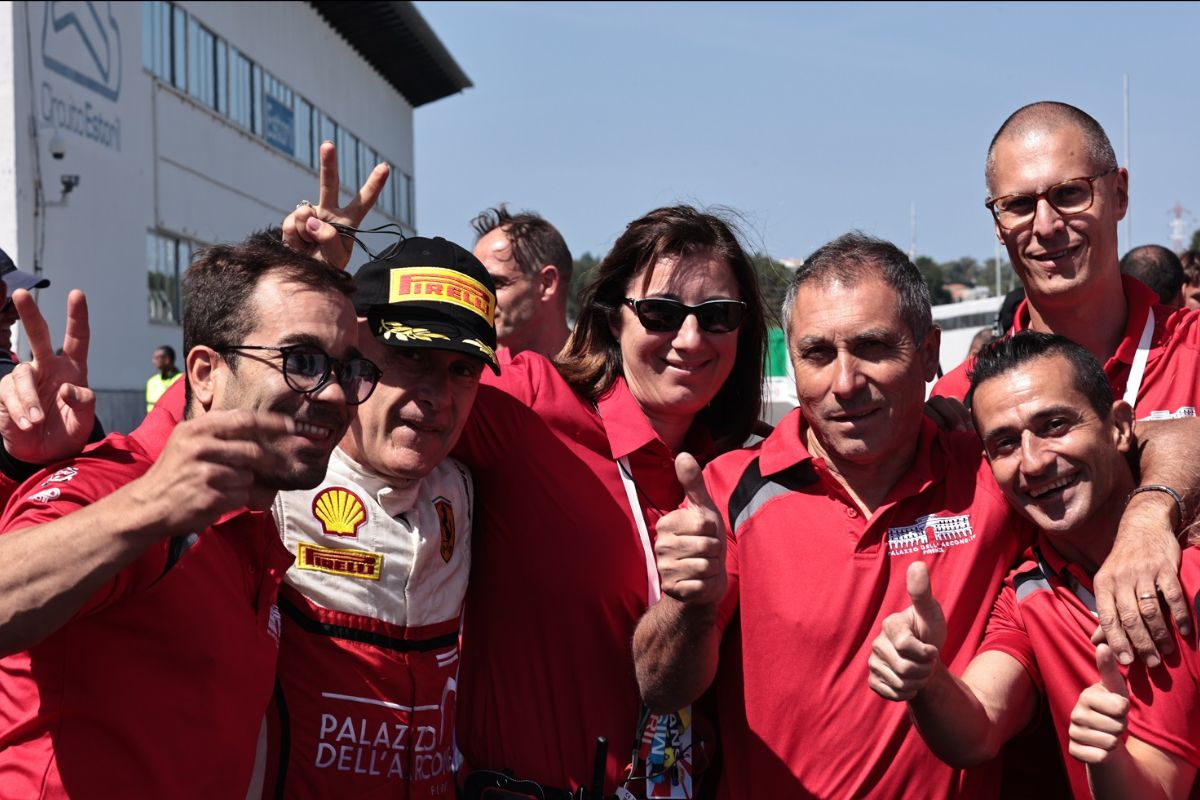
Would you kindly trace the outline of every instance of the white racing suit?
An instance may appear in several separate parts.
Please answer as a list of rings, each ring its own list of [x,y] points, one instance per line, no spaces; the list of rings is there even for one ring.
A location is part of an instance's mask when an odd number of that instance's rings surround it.
[[[454,798],[453,743],[460,616],[469,573],[473,491],[470,475],[465,467],[449,457],[426,478],[404,489],[393,489],[386,479],[353,462],[340,448],[334,450],[324,482],[314,490],[280,492],[273,508],[282,540],[296,558],[279,596],[283,620],[277,690],[267,721],[268,739],[264,797],[321,798]]]

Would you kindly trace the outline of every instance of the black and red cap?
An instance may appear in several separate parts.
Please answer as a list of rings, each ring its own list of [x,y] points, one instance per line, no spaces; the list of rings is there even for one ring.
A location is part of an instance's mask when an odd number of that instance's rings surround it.
[[[494,282],[479,260],[461,246],[441,238],[410,237],[399,241],[359,268],[355,275],[356,289],[353,299],[357,313],[367,319],[371,331],[381,343],[391,346],[440,349],[467,353],[481,359],[499,375],[500,370],[495,351],[497,343],[494,322],[496,299]]]

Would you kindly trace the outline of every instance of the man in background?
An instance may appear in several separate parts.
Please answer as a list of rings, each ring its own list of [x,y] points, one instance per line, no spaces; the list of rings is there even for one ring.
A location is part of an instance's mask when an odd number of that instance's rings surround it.
[[[1200,251],[1194,250],[1188,250],[1181,255],[1180,259],[1185,278],[1185,283],[1182,291],[1183,295],[1184,307],[1190,309],[1200,309]]]
[[[1172,308],[1179,308],[1183,306],[1182,290],[1185,283],[1184,271],[1179,258],[1173,251],[1159,245],[1144,245],[1132,249],[1120,260],[1121,274],[1129,275],[1139,280],[1157,294],[1160,304]]]
[[[170,345],[160,345],[154,352],[152,359],[156,372],[146,382],[146,410],[148,414],[165,391],[180,378],[182,374],[175,364],[175,351]]]
[[[551,358],[561,350],[570,332],[565,315],[573,262],[571,254],[560,232],[539,214],[527,210],[513,215],[503,204],[480,213],[471,223],[478,237],[473,252],[492,277],[497,292],[496,326],[501,364],[527,349]]]

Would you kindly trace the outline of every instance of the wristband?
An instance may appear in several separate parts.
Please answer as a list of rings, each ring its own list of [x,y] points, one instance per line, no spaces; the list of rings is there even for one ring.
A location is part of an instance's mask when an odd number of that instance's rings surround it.
[[[1133,497],[1139,493],[1150,491],[1161,492],[1169,495],[1175,502],[1177,506],[1179,514],[1179,522],[1177,528],[1181,528],[1187,523],[1187,519],[1184,501],[1180,493],[1168,486],[1163,484],[1148,484],[1136,488],[1130,492],[1125,501],[1127,506]]]

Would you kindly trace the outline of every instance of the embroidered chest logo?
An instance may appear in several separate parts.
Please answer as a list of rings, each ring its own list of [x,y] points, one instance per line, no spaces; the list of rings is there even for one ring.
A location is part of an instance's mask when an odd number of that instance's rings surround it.
[[[325,548],[299,542],[296,563],[297,568],[345,577],[378,581],[380,579],[384,555],[360,550]]]
[[[31,495],[26,499],[31,502],[36,502],[47,503],[58,498],[61,494],[61,490],[56,487],[52,487],[40,491]]]
[[[439,497],[432,501],[438,518],[440,534],[440,553],[444,562],[448,563],[453,555],[456,539],[456,531],[454,513],[451,503],[443,497]]]
[[[1167,410],[1154,410],[1144,419],[1155,420],[1186,418],[1192,418],[1197,416],[1196,408],[1192,406],[1183,406],[1174,412]]]
[[[78,473],[77,467],[65,467],[50,475],[41,485],[46,486],[52,483],[61,483],[70,482]]]
[[[356,494],[342,487],[334,487],[323,490],[315,498],[312,505],[313,516],[321,523],[325,535],[356,537],[358,528],[366,521],[366,513],[362,501]]]
[[[911,525],[888,528],[887,534],[889,555],[896,556],[917,552],[927,555],[943,552],[947,548],[968,543],[976,539],[971,525],[969,515],[939,517],[933,514],[920,517]]]
[[[280,640],[282,620],[281,619],[281,613],[277,604],[273,604],[270,608],[267,626],[268,633],[274,640],[277,647]]]

